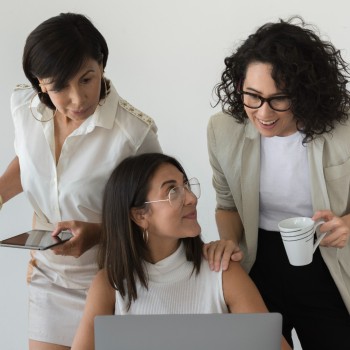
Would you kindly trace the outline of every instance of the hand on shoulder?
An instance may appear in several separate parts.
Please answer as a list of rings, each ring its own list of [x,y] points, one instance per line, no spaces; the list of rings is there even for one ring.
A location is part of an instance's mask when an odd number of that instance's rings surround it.
[[[227,240],[224,239],[220,240],[214,241],[204,244],[203,249],[203,254],[205,258],[208,262],[210,269],[218,272],[221,267],[224,272],[228,268],[230,261],[241,261],[243,258],[243,253],[240,248],[238,244],[237,244],[232,240]]]

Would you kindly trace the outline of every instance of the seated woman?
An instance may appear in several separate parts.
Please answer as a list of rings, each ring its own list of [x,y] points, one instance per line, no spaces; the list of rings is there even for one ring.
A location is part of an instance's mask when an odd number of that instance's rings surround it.
[[[201,228],[197,221],[196,207],[200,192],[200,184],[196,178],[188,179],[184,170],[177,160],[164,154],[150,153],[128,158],[121,162],[113,172],[106,186],[103,205],[101,250],[100,255],[100,264],[102,268],[95,278],[89,291],[84,314],[73,343],[73,350],[94,349],[94,317],[98,315],[125,314],[246,313],[268,312],[266,307],[256,287],[238,263],[232,261],[227,270],[219,273],[210,270],[208,263],[202,257],[203,243],[200,236]],[[290,349],[284,339],[282,349]]]

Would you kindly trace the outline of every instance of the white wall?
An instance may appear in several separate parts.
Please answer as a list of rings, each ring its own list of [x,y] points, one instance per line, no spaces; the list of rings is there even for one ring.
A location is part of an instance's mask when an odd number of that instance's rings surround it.
[[[0,78],[0,104],[2,108],[0,132],[0,174],[4,171],[9,161],[14,157],[13,144],[13,129],[9,105],[10,94],[16,84],[26,82],[21,66],[21,58],[24,41],[31,30],[44,20],[61,12],[80,12],[90,17],[106,38],[110,49],[110,56],[106,71],[108,77],[112,79],[121,95],[156,120],[159,130],[159,137],[165,152],[178,157],[190,176],[196,176],[201,180],[203,194],[199,204],[199,217],[205,241],[218,238],[214,218],[215,197],[211,184],[211,171],[207,157],[206,140],[206,127],[209,116],[219,109],[211,108],[213,86],[219,81],[224,57],[230,53],[233,46],[263,23],[296,14],[302,15],[306,21],[317,25],[322,33],[339,48],[344,50],[345,57],[349,60],[349,25],[347,0],[335,0],[325,3],[318,0],[277,1],[271,0],[260,1],[216,0],[108,0],[90,1],[62,0],[53,2],[46,0],[25,1],[13,0],[1,3],[0,14]],[[0,247],[0,349],[9,350],[25,349],[27,345],[27,289],[25,281],[26,267],[30,252]],[[20,195],[5,205],[0,213],[0,239],[31,228],[31,211],[24,196]]]

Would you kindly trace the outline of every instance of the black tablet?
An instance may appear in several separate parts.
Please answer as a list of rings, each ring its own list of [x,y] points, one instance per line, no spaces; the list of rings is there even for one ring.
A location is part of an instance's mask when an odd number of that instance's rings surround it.
[[[52,231],[38,230],[32,230],[27,232],[26,232],[0,241],[0,246],[19,248],[29,249],[36,250],[45,250],[54,246],[62,243],[68,240],[73,236],[71,232],[65,231],[60,232],[58,236],[52,238]]]

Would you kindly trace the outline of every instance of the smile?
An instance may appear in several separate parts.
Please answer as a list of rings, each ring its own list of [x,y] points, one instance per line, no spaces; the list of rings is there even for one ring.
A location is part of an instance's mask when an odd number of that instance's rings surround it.
[[[273,125],[277,122],[277,118],[276,120],[269,121],[265,121],[258,119],[257,119],[259,123],[265,126],[269,126]]]

